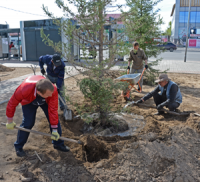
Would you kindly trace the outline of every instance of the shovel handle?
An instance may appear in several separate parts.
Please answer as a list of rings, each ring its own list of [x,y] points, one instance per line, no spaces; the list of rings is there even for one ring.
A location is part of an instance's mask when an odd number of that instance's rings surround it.
[[[62,97],[61,97],[59,93],[58,92],[58,96],[61,101],[65,106],[66,109],[68,109],[68,108]],[[49,79],[47,75],[45,74],[44,73],[45,78]]]
[[[48,136],[49,137],[54,136],[50,134],[37,131],[24,128],[16,126],[13,128],[23,131],[33,133],[39,135]],[[63,137],[58,138],[65,141],[76,143],[79,144],[83,145],[82,144],[82,143],[83,142],[79,141],[76,140]],[[6,126],[6,123],[1,123],[1,125]]]
[[[186,116],[190,114],[188,113],[178,113],[173,111],[169,111],[169,110],[163,108],[163,109],[160,110],[163,111],[164,111],[170,114],[171,114],[179,116]],[[144,104],[138,104],[134,103],[134,105],[141,106],[145,107],[152,108],[156,109],[156,106],[152,106]]]
[[[66,109],[68,109],[68,108],[62,97],[61,97],[59,93],[58,92],[58,96],[61,101],[65,106]]]

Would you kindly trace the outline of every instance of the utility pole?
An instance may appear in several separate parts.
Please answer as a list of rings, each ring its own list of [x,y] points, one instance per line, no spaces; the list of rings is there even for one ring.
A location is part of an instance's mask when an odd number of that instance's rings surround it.
[[[191,1],[192,0],[189,0],[189,5],[188,16],[187,29],[186,42],[186,46],[185,53],[184,62],[186,62],[187,53],[188,43],[188,37],[189,31],[188,33],[189,29],[190,17]]]

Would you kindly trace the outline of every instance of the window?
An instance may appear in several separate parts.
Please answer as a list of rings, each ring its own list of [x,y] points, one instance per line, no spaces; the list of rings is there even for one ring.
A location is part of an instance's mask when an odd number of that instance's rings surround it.
[[[179,12],[179,21],[180,23],[184,23],[184,13],[186,12]]]
[[[194,12],[190,12],[190,23],[200,23],[200,12],[196,12],[192,11]],[[182,23],[187,23],[188,21],[188,12],[179,12],[179,22]]]
[[[200,23],[200,12],[196,12],[196,23]]]
[[[188,12],[179,12],[179,22],[182,23],[186,23],[188,20]]]
[[[184,18],[185,18],[184,21],[185,23],[188,22],[188,12],[183,12],[185,13]]]
[[[197,12],[191,12],[190,15],[190,22],[192,23],[196,23],[196,16]]]

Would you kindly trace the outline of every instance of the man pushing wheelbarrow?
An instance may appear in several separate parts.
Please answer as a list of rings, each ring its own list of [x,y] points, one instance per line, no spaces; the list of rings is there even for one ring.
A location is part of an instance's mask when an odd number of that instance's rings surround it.
[[[127,74],[142,73],[143,71],[144,66],[143,65],[143,61],[145,61],[145,68],[148,69],[147,60],[147,58],[144,52],[145,51],[140,48],[139,49],[139,44],[138,42],[134,42],[133,44],[133,48],[130,52],[130,57],[129,55],[128,63]],[[138,86],[138,91],[142,90],[143,80],[143,76],[140,80],[140,84],[141,88]],[[131,69],[130,67],[130,63],[132,62]]]
[[[128,63],[127,74],[134,74],[134,75],[133,75],[126,79],[124,79],[124,81],[129,82],[129,88],[124,92],[122,94],[125,100],[130,100],[130,93],[132,88],[134,88],[139,92],[143,91],[142,90],[143,80],[143,74],[146,69],[148,69],[147,60],[147,58],[144,52],[145,51],[140,48],[139,47],[139,43],[135,41],[133,44],[133,48],[130,52],[130,57],[129,55]],[[136,89],[134,85],[134,84],[138,84],[138,88]],[[143,62],[144,60],[145,62],[145,67],[144,69]],[[131,69],[130,67],[131,61],[132,62]],[[139,74],[135,74],[133,73],[137,73]],[[124,76],[126,77],[125,74]],[[123,81],[122,79],[121,81]]]

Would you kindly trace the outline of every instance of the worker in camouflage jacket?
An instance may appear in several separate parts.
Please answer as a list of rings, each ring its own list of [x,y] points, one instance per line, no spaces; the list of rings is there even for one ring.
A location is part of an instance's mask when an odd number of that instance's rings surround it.
[[[143,61],[145,61],[145,68],[148,69],[147,60],[147,58],[144,52],[145,51],[140,48],[139,49],[139,44],[138,42],[134,42],[133,44],[133,48],[130,52],[130,55],[128,61],[128,68],[126,68],[130,71],[129,74],[140,73],[142,73],[144,68]],[[143,80],[143,76],[140,81],[140,84],[142,90]],[[140,90],[139,86],[138,89],[139,90]]]

